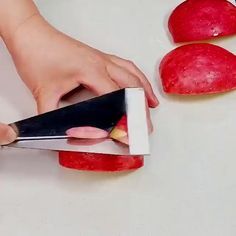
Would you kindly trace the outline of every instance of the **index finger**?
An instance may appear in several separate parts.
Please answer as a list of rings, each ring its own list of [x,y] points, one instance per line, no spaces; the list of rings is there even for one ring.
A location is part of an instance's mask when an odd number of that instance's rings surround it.
[[[147,78],[144,74],[133,62],[126,60],[123,59],[116,56],[110,55],[110,58],[112,62],[124,68],[130,72],[131,73],[138,77],[141,83],[142,84],[147,96],[149,106],[152,107],[156,107],[159,103],[157,98],[156,95],[155,95],[151,85]]]

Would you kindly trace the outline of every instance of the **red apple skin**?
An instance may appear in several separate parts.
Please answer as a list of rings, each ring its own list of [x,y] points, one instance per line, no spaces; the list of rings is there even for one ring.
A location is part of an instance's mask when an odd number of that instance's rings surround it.
[[[97,154],[86,153],[72,152],[59,152],[59,162],[61,166],[68,168],[79,170],[87,171],[106,172],[118,172],[122,171],[135,170],[140,168],[143,167],[144,163],[144,157],[142,156],[127,156],[123,155],[121,156],[117,155]]]
[[[159,71],[164,91],[170,94],[193,95],[212,94],[225,92],[236,89],[236,56],[228,51],[218,46],[204,43],[200,43],[198,44],[192,44],[181,46],[168,53],[163,59],[160,64]]]
[[[236,7],[231,3],[225,0],[188,0],[185,1],[175,8],[169,18],[168,25],[169,30],[173,38],[174,42],[178,43],[183,42],[189,42],[194,41],[205,40],[213,38],[222,36],[226,36],[236,34]]]

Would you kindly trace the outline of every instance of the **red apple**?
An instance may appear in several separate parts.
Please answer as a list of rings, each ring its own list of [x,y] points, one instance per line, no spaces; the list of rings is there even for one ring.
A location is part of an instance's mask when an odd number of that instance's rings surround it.
[[[236,34],[236,8],[233,4],[228,1],[224,0],[187,0],[178,6],[172,13],[169,18],[168,26],[173,38],[175,43],[182,42],[188,42],[193,41],[204,40],[216,37]]]
[[[86,153],[74,152],[59,152],[59,163],[63,166],[69,168],[80,170],[95,171],[121,171],[132,170],[140,168],[144,165],[144,156],[134,156],[99,154]],[[127,121],[127,117],[128,116],[124,115],[111,132],[110,137],[117,141],[122,142],[120,143],[128,144],[128,134]]]
[[[159,70],[164,91],[171,94],[187,94],[192,95],[207,94],[220,93],[232,90],[236,88],[236,56],[228,51],[218,46],[210,44],[198,43],[200,44],[191,44],[182,46],[175,49],[166,55],[161,62]]]
[[[144,157],[142,156],[125,156],[101,154],[82,153],[76,152],[59,152],[59,164],[65,167],[79,170],[94,171],[110,171],[114,172],[117,171],[121,171],[134,170],[140,168],[144,165]]]

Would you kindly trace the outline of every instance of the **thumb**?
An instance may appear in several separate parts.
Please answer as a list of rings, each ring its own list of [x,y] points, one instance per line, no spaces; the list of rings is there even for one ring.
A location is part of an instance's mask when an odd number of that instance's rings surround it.
[[[7,125],[0,123],[0,145],[4,145],[8,144],[12,142],[16,139],[17,135],[11,127]]]

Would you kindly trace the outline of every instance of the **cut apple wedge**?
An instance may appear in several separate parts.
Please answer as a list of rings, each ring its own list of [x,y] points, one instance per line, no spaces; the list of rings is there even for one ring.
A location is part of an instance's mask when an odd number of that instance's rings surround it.
[[[168,24],[169,30],[173,38],[175,43],[183,42],[187,42],[203,40],[209,39],[222,36],[226,36],[236,34],[236,8],[233,4],[226,0],[188,0],[185,1],[175,8],[169,18]]]
[[[115,172],[133,170],[140,168],[144,165],[144,157],[142,156],[132,156],[118,155],[96,154],[89,153],[71,152],[59,152],[59,162],[61,166],[68,168],[79,170],[88,171],[111,172]]]
[[[134,170],[140,168],[144,165],[144,157],[142,156],[119,155],[97,154],[90,153],[70,152],[59,152],[59,162],[61,166],[68,168],[80,170],[91,171],[103,171],[101,172],[107,171],[114,172],[121,171]],[[124,115],[113,130],[112,130],[110,134],[110,138],[114,139],[114,140],[122,143],[128,145],[128,140],[127,117],[128,116]]]
[[[194,95],[220,93],[232,90],[236,88],[236,56],[228,51],[218,46],[210,44],[200,43],[198,44],[191,44],[182,46],[175,49],[166,55],[161,62],[159,69],[164,91],[171,94]]]

